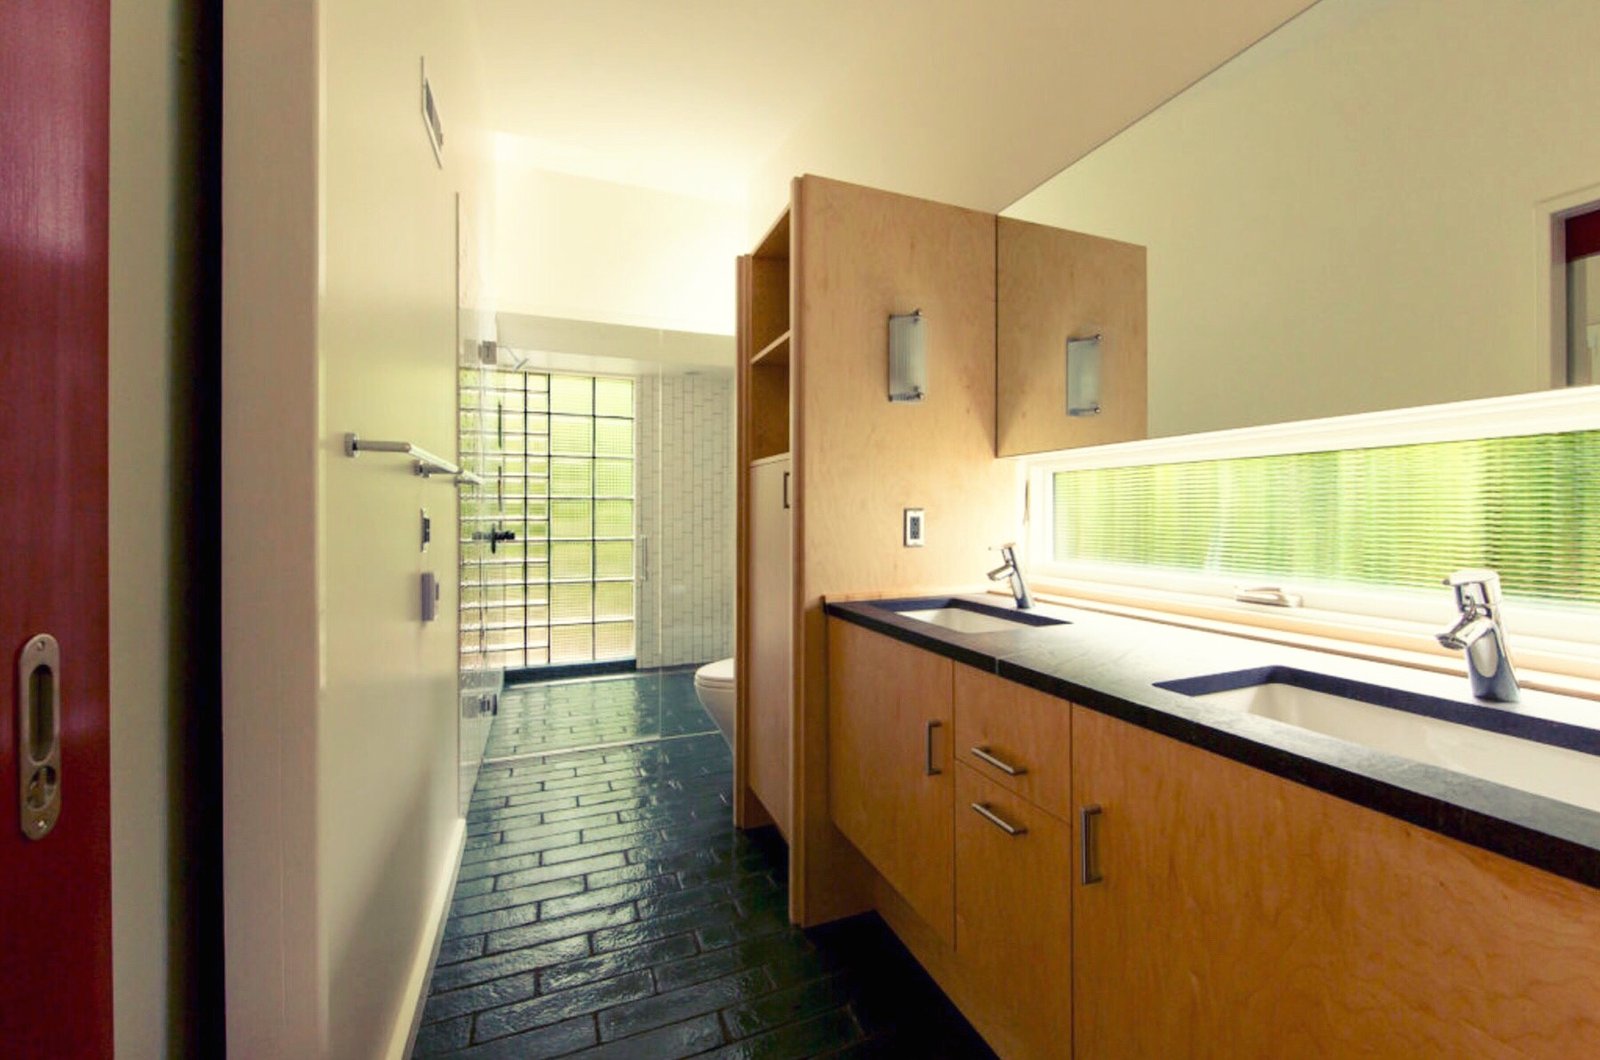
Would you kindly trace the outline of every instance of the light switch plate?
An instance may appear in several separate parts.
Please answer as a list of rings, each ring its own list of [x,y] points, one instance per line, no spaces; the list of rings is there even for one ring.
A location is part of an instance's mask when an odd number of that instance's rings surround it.
[[[922,547],[925,542],[925,519],[924,508],[905,508],[904,513],[904,547]]]

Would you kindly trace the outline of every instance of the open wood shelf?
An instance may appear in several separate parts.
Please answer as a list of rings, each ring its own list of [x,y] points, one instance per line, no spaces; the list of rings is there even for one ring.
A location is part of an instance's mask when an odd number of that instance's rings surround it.
[[[774,366],[787,365],[789,361],[791,329],[785,331],[752,356],[751,365],[770,365]]]

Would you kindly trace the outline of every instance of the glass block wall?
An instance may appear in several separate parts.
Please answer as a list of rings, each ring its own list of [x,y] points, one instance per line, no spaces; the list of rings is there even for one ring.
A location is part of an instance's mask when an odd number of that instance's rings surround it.
[[[1546,601],[1600,605],[1600,430],[1347,450],[1062,472],[1053,474],[1053,558],[1057,561],[1256,577],[1282,577],[1334,584],[1436,589],[1448,571],[1485,566],[1499,571],[1507,595]]]
[[[462,369],[459,377],[461,451],[484,469],[485,484],[463,496],[461,507],[461,648],[464,666],[480,660],[490,667],[516,669],[626,659],[635,655],[634,512],[634,382],[629,378],[554,374],[494,367]]]

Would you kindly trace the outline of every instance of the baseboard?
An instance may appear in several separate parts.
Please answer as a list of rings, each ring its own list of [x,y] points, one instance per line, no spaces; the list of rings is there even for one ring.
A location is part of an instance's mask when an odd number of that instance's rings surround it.
[[[466,820],[459,817],[454,823],[446,858],[436,874],[435,890],[431,898],[428,928],[421,936],[407,980],[401,1009],[397,1015],[385,1056],[390,1060],[406,1060],[410,1056],[421,1021],[431,976],[441,945],[463,852],[466,833]]]

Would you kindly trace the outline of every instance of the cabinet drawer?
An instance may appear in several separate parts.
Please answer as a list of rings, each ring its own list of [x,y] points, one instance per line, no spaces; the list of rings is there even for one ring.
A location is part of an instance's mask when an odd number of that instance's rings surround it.
[[[1070,826],[963,765],[956,766],[956,956],[978,1000],[968,1015],[1001,1055],[1018,1060],[1064,1057],[1072,1032],[1071,959],[1072,839]]]
[[[979,774],[1064,819],[1070,815],[1071,706],[1065,701],[968,666],[956,665],[954,685],[954,732],[956,757]]]

